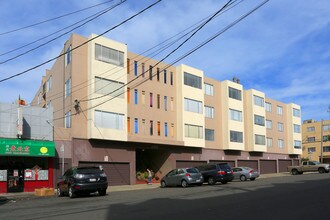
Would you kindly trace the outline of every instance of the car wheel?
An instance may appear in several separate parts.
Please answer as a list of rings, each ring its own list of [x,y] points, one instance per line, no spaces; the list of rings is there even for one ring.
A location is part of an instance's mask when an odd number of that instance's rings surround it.
[[[161,187],[164,188],[166,187],[166,182],[165,181],[161,181]]]
[[[106,190],[98,190],[99,197],[100,196],[105,196],[106,194]]]
[[[321,173],[325,173],[325,169],[323,168],[319,168],[318,170],[319,172],[319,173],[323,174]]]
[[[210,185],[214,185],[215,183],[215,179],[213,177],[209,177],[208,180],[208,184]]]
[[[294,169],[291,171],[292,175],[296,175],[299,174],[297,169]]]
[[[188,184],[186,180],[182,180],[181,185],[184,189],[186,186],[187,188]]]
[[[60,186],[58,186],[57,189],[57,193],[58,197],[64,196],[63,195],[63,194],[60,188]]]
[[[70,198],[74,198],[75,196],[75,194],[72,187],[69,187],[68,194]]]
[[[250,178],[251,181],[253,181],[257,178]]]
[[[247,176],[241,175],[240,178],[241,181],[246,181],[247,178],[245,177]]]

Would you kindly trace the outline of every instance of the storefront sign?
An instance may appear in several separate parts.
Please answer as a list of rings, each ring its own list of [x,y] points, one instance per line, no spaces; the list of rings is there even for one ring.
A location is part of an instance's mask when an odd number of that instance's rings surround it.
[[[11,139],[0,139],[0,155],[11,156],[39,156],[54,157],[55,155],[55,146],[54,142],[50,141],[35,141],[31,140]]]

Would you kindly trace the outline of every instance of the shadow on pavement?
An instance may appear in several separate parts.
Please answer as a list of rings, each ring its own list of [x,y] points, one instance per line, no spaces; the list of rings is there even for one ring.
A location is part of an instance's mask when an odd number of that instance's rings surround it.
[[[8,203],[9,199],[8,201],[8,198],[1,196],[0,197],[0,205],[4,205],[4,204]]]

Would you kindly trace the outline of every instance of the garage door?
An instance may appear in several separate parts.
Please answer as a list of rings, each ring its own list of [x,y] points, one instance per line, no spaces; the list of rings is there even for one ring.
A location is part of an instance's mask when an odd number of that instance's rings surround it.
[[[280,173],[285,172],[287,172],[287,167],[292,165],[292,160],[279,160],[279,171]]]
[[[208,162],[212,164],[219,163],[228,163],[232,168],[235,167],[235,161],[231,161],[221,160],[211,160]]]
[[[299,161],[299,160],[294,159],[293,161],[293,165],[296,166],[298,166],[300,164]]]
[[[238,166],[243,166],[250,167],[254,169],[258,170],[258,161],[254,160],[238,160],[237,162]]]
[[[130,183],[130,168],[129,163],[116,163],[110,162],[112,163],[98,162],[79,162],[79,166],[102,166],[107,176],[108,180],[108,184],[109,186],[122,185],[129,185]]]
[[[260,173],[263,174],[272,173],[276,173],[277,171],[277,167],[276,160],[260,160]]]
[[[176,168],[180,168],[195,167],[207,164],[207,162],[205,161],[180,161],[182,160],[178,161],[180,160],[176,161]]]

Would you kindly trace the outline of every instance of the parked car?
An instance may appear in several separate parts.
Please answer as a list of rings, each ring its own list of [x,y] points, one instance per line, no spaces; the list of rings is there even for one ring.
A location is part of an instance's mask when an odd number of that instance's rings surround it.
[[[303,172],[314,172],[316,171],[320,173],[329,173],[330,169],[330,165],[329,164],[325,164],[315,161],[303,161],[301,165],[297,166],[288,166],[288,172],[292,173],[292,175],[303,174]]]
[[[234,179],[238,179],[242,181],[247,181],[245,180],[249,179],[253,181],[260,176],[259,172],[256,170],[252,168],[248,167],[234,167],[233,169]]]
[[[209,185],[213,185],[217,182],[221,182],[221,183],[225,184],[228,182],[232,181],[234,177],[233,174],[232,170],[229,164],[227,163],[219,163],[217,164],[209,164],[197,167],[198,170],[200,171],[204,178],[204,181],[208,183]]]
[[[71,198],[75,197],[76,195],[83,194],[98,192],[99,195],[102,196],[106,195],[106,191],[108,186],[107,177],[104,171],[98,167],[73,167],[68,169],[60,179],[57,185],[57,192],[58,196],[63,196],[61,195],[67,194]]]
[[[179,186],[186,187],[190,185],[202,185],[204,180],[203,177],[199,171],[195,168],[179,168],[171,171],[167,174],[161,179],[161,186],[162,188],[168,186]]]

